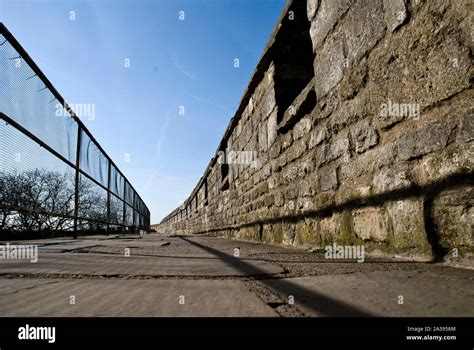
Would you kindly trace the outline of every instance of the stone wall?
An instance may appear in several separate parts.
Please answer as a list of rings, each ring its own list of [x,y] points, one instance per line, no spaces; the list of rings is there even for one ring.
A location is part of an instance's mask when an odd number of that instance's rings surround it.
[[[237,110],[207,170],[186,202],[167,216],[157,228],[158,232],[183,234],[208,233],[245,240],[294,246],[322,248],[329,244],[364,244],[371,252],[420,259],[464,259],[474,252],[473,166],[474,110],[472,84],[473,4],[468,0],[307,0],[287,3]]]

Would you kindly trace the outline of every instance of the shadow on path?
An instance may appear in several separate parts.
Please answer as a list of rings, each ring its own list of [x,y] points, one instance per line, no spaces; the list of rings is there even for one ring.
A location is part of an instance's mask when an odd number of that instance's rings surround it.
[[[304,304],[311,310],[325,316],[334,317],[366,317],[375,316],[349,304],[342,302],[308,289],[297,285],[287,280],[281,279],[278,280],[278,286],[269,283],[268,280],[263,279],[258,281],[272,289],[277,289],[280,294],[287,295],[290,289],[297,300],[299,295],[300,297],[307,296],[309,300]],[[246,262],[218,250],[194,241],[185,237],[179,236],[179,238],[216,256],[225,262],[244,273],[251,275],[257,275],[266,274],[262,270]]]

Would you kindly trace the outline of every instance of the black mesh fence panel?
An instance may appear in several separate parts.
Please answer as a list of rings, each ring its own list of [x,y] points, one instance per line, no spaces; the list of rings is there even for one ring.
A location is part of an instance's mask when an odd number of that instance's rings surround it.
[[[110,210],[109,223],[111,224],[120,225],[124,225],[124,202],[114,195],[110,195]]]
[[[81,131],[81,143],[79,157],[79,163],[80,169],[89,175],[101,184],[106,187],[108,186],[108,172],[109,162],[105,155],[103,154],[97,146],[84,131]]]
[[[128,205],[125,205],[125,225],[128,226],[133,226],[134,211],[133,208]]]
[[[26,233],[33,231],[46,235],[56,232],[70,232],[73,228],[74,201],[75,189],[75,169],[52,154],[21,132],[3,120],[0,120],[0,180],[0,202],[1,216],[0,229],[10,231]]]
[[[107,223],[107,191],[96,183],[85,176],[81,174],[79,181],[79,202],[78,217],[81,219],[86,219],[89,221],[93,221]]]
[[[111,191],[120,198],[124,200],[124,192],[125,180],[123,176],[119,173],[115,167],[116,166],[111,166]]]
[[[148,230],[150,215],[148,208],[135,190],[83,124],[21,46],[2,24],[0,24],[0,232],[17,235],[33,233],[43,236],[52,236],[60,234],[78,234]]]
[[[126,203],[132,206],[133,206],[134,194],[134,192],[131,187],[129,183],[127,182],[125,182],[125,199]]]
[[[78,125],[69,113],[62,106],[45,84],[27,63],[22,59],[20,55],[4,37],[0,34],[0,43],[5,42],[0,47],[0,60],[1,64],[0,73],[0,111],[27,129],[71,162],[75,162],[77,142]]]

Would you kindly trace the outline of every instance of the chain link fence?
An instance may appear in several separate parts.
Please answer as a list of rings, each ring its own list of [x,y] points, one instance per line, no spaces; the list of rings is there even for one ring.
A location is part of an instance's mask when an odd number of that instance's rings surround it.
[[[49,237],[57,235],[126,232],[135,232],[150,229],[150,211],[133,187],[94,138],[78,117],[4,25],[0,23],[0,231],[3,236],[36,236]]]

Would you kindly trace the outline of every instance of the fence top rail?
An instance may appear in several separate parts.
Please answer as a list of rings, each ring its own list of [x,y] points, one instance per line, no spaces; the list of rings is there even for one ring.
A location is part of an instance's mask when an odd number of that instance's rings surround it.
[[[86,133],[111,164],[130,186],[140,199],[148,211],[149,211],[147,206],[141,197],[127,178],[112,160],[92,134],[76,114],[69,106],[66,101],[49,80],[22,46],[10,32],[2,22],[0,22],[0,32],[18,53],[23,60],[28,64],[33,71],[41,80],[59,102],[71,115],[78,125],[80,129]]]

